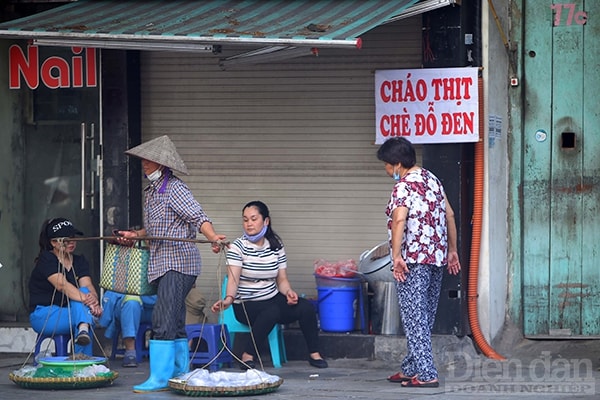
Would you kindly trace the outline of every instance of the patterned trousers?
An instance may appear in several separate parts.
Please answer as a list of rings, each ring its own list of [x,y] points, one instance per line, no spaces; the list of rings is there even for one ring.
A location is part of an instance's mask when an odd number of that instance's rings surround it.
[[[407,354],[401,365],[401,370],[405,376],[417,376],[420,381],[430,381],[438,378],[438,373],[434,365],[431,340],[431,332],[435,319],[440,293],[443,274],[443,268],[426,264],[408,264],[409,271],[404,282],[397,282],[397,288],[401,318],[407,341]]]

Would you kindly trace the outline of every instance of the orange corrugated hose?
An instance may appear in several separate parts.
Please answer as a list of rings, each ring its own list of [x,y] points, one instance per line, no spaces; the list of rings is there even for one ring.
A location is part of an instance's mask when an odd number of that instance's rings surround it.
[[[484,124],[483,78],[478,78],[479,104],[479,139],[475,146],[474,177],[474,198],[472,224],[472,238],[469,269],[468,276],[468,291],[467,295],[468,315],[471,330],[475,343],[485,356],[492,359],[501,360],[506,360],[506,358],[496,352],[487,342],[481,331],[478,316],[478,280],[483,208],[484,186],[484,144],[483,140]]]

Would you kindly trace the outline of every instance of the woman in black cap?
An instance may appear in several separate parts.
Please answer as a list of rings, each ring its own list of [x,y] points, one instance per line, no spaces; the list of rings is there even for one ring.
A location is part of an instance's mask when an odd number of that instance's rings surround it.
[[[77,242],[71,239],[76,235],[82,235],[82,232],[75,228],[71,221],[64,218],[53,218],[43,223],[39,237],[40,251],[35,260],[35,266],[31,274],[29,283],[30,301],[30,322],[35,332],[47,335],[60,334],[68,334],[75,335],[75,353],[81,353],[92,356],[92,345],[90,335],[90,331],[93,324],[93,317],[101,316],[102,312],[97,293],[92,283],[89,264],[83,255],[74,254]]]

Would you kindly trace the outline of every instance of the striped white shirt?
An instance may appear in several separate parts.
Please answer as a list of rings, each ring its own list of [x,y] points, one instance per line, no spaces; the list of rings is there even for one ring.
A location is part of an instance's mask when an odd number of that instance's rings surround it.
[[[238,238],[231,245],[227,253],[227,257],[228,265],[233,266],[241,267],[241,275],[235,302],[240,302],[240,300],[249,301],[267,300],[273,297],[278,293],[278,289],[276,280],[279,269],[287,268],[287,259],[285,251],[283,247],[276,251],[271,251],[269,242],[266,238],[262,246],[258,246],[246,239]]]

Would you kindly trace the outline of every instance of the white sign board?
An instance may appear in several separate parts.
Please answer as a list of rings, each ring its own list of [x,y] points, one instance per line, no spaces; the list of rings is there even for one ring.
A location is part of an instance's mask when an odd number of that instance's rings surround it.
[[[392,137],[404,137],[414,143],[451,143],[474,142],[479,141],[479,123],[478,68],[445,68],[439,69],[390,70],[377,70],[375,76],[376,120],[376,144],[380,144]]]

